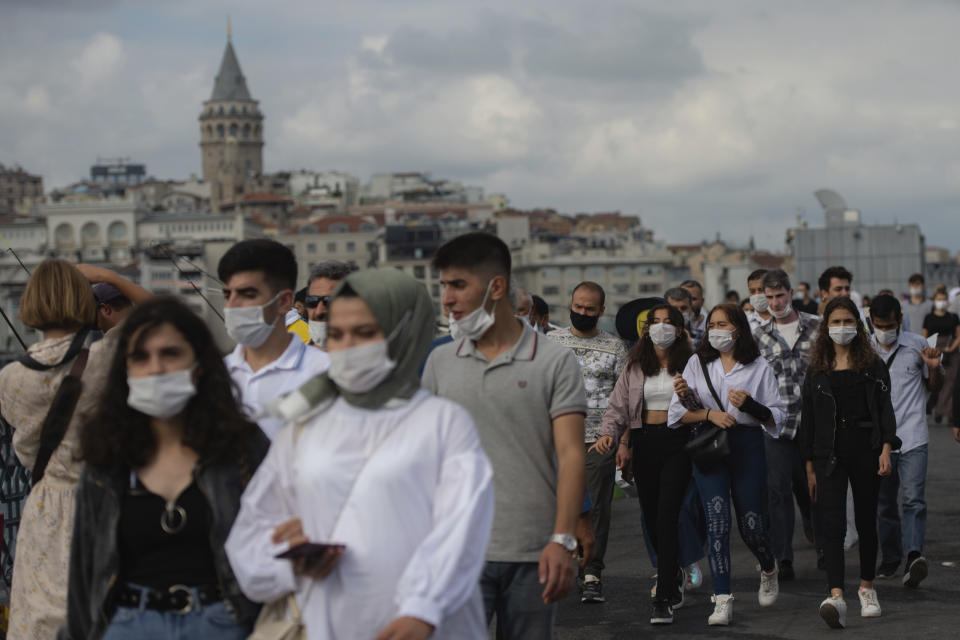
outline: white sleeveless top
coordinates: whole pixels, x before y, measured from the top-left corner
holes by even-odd
[[[673,377],[666,368],[662,368],[658,374],[654,376],[649,376],[645,378],[643,392],[643,408],[646,410],[667,411],[674,393],[673,381]]]

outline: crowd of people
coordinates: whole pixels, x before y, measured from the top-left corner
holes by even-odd
[[[745,281],[749,298],[730,291],[710,310],[701,284],[691,279],[655,298],[635,299],[617,312],[616,333],[599,328],[607,300],[603,286],[586,280],[571,289],[568,327],[551,323],[549,305],[512,281],[510,249],[494,235],[472,232],[445,243],[431,260],[442,284],[442,324],[425,286],[397,269],[365,269],[330,260],[314,267],[301,289],[291,249],[269,239],[233,244],[219,263],[226,331],[237,346],[224,356],[208,326],[179,300],[150,293],[108,269],[50,259],[33,271],[19,305],[20,319],[43,337],[0,373],[0,413],[14,429],[13,449],[34,478],[17,537],[8,639],[333,638],[384,640],[487,637],[494,618],[498,639],[553,638],[558,603],[574,591],[585,606],[606,601],[603,578],[617,475],[637,488],[646,553],[657,572],[648,605],[651,625],[672,624],[687,591],[701,587],[705,558],[713,594],[709,626],[728,626],[734,618],[730,534],[733,524],[758,564],[757,606],[775,606],[783,584],[795,579],[793,539],[797,512],[827,582],[819,614],[830,628],[848,625],[844,554],[858,538],[860,616],[881,616],[876,580],[897,577],[916,589],[930,571],[924,556],[928,419],[950,422],[960,443],[958,364],[960,289],[937,288],[929,300],[922,275],[911,276],[906,297],[882,290],[867,300],[851,289],[853,275],[841,265],[825,270],[814,289],[779,270],[756,270]]]

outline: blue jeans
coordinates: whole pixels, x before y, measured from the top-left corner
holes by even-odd
[[[795,525],[795,513],[793,487],[794,473],[801,463],[798,444],[791,440],[780,440],[765,435],[764,440],[768,471],[767,476],[768,502],[771,542],[775,556],[780,560],[793,561],[793,549],[792,544]]]
[[[707,549],[714,594],[730,594],[730,560],[729,537],[731,525],[730,497],[736,509],[738,528],[742,539],[758,560],[763,571],[772,571],[776,565],[769,538],[767,518],[766,465],[762,428],[737,425],[728,429],[728,439],[731,452],[727,457],[705,470],[694,465],[694,476],[701,499],[706,520],[708,545]]]
[[[480,580],[487,622],[488,626],[493,616],[497,616],[497,640],[551,640],[553,637],[557,604],[545,605],[542,598],[544,586],[539,583],[538,562],[486,562]]]
[[[878,507],[878,535],[880,540],[882,564],[898,564],[904,559],[904,551],[922,553],[926,527],[927,507],[925,500],[925,485],[928,457],[928,447],[926,444],[906,452],[891,454],[892,474],[881,479]],[[902,501],[898,499],[898,494],[902,490]],[[902,532],[900,513],[902,503]]]
[[[157,611],[152,609],[128,607],[118,607],[112,618],[102,640],[191,640],[197,638],[208,640],[245,640],[251,631],[250,625],[241,625],[235,622],[223,601],[207,605],[196,605],[196,608],[184,614]]]

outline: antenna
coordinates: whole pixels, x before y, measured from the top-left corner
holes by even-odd
[[[231,39],[231,24],[230,17],[228,14],[227,19],[227,38],[229,42]]]

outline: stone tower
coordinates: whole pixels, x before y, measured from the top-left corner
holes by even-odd
[[[227,42],[211,97],[203,103],[203,109],[200,117],[203,179],[211,184],[211,203],[214,211],[219,211],[221,204],[236,201],[242,194],[247,176],[262,174],[262,159],[263,137],[262,126],[263,116],[258,107],[258,102],[251,97],[231,42],[229,28]]]

